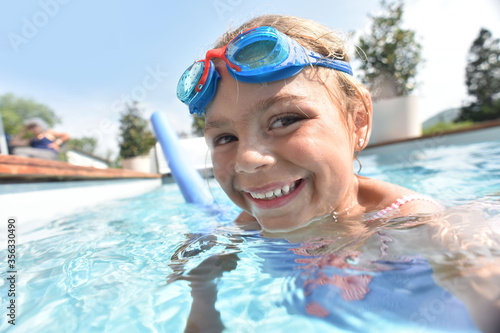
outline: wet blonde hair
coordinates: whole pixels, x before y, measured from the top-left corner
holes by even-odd
[[[259,26],[269,26],[273,27],[297,41],[299,44],[328,58],[343,60],[349,62],[349,57],[347,53],[347,43],[345,38],[328,27],[314,21],[298,17],[279,15],[262,15],[246,22],[237,28],[227,32],[220,37],[215,44],[215,48],[219,48],[225,46],[235,37],[243,31]],[[367,113],[367,122],[369,122],[369,104],[365,97],[364,90],[364,86],[355,79],[351,75],[338,71],[319,66],[311,66],[315,69],[316,76],[325,86],[334,102],[340,103],[340,105],[345,117],[347,125],[351,124],[349,118],[355,117],[354,113],[360,102]],[[332,78],[332,83],[340,89],[330,89],[326,81]],[[327,80],[323,80],[318,74],[320,73],[326,75]],[[342,92],[340,97],[338,91]]]

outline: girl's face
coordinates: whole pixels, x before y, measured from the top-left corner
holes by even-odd
[[[348,208],[355,199],[357,181],[353,174],[353,148],[357,138],[347,129],[346,120],[336,104],[332,102],[324,85],[307,77],[307,70],[289,79],[263,84],[249,84],[238,82],[228,73],[223,65],[217,69],[221,75],[216,95],[207,110],[205,130],[205,137],[212,154],[215,177],[229,198],[240,207],[255,217],[264,229],[270,231],[280,231],[297,229],[315,218]]]

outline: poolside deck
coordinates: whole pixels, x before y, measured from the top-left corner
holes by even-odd
[[[109,179],[130,179],[153,178],[161,178],[161,175],[157,174],[145,173],[121,169],[101,169],[90,167],[85,167],[73,165],[65,162],[45,160],[11,155],[0,155],[0,183],[25,182],[54,181],[88,180]]]

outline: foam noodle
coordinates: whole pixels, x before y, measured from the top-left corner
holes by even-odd
[[[214,203],[207,186],[201,176],[190,163],[187,158],[186,153],[181,151],[178,137],[177,137],[166,116],[162,113],[157,111],[152,114],[151,119],[156,137],[161,146],[174,179],[178,185],[186,202],[203,205],[209,205]]]

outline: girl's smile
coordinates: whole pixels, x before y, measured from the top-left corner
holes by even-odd
[[[286,182],[286,185],[282,186],[277,186],[273,184],[257,189],[251,191],[249,190],[244,190],[246,193],[249,200],[255,204],[258,208],[263,209],[267,209],[278,208],[283,206],[292,201],[300,192],[305,184],[305,180],[299,178],[299,180],[290,182]]]

